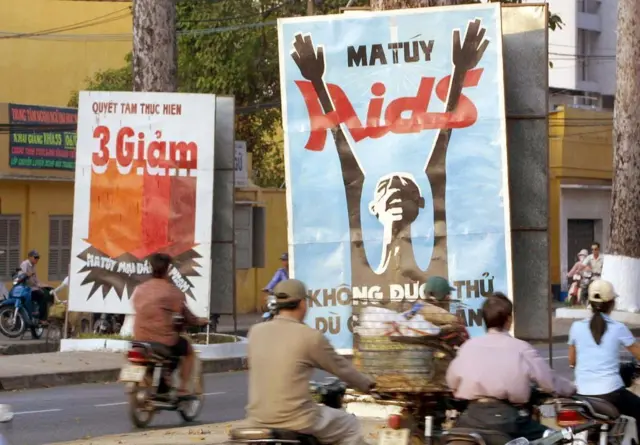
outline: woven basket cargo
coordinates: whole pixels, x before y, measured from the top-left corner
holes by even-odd
[[[391,337],[385,336],[358,336],[354,359],[356,365],[362,372],[376,379],[376,391],[387,392],[427,392],[446,391],[447,387],[445,379],[446,373],[451,357],[428,346],[420,344],[409,344],[391,341]]]

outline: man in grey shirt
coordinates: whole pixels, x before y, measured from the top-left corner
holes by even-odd
[[[45,294],[42,289],[45,285],[39,281],[36,271],[36,266],[40,258],[39,253],[35,250],[31,250],[28,254],[28,258],[20,264],[20,270],[28,275],[27,285],[31,287],[32,291],[31,295],[32,301],[36,301],[40,308],[39,314],[41,322],[46,323],[48,316],[49,303],[46,299]]]
[[[531,395],[531,387],[534,383],[543,391],[569,397],[575,393],[575,386],[568,380],[556,375],[547,363],[530,344],[512,337],[509,333],[511,327],[513,306],[510,300],[503,294],[497,293],[488,297],[483,304],[482,313],[488,334],[467,341],[460,348],[455,359],[451,363],[447,371],[447,383],[457,398],[470,401],[469,408],[460,417],[457,426],[497,431],[513,438],[524,437],[531,441],[541,438],[546,430],[544,426],[532,420],[529,413],[523,414],[519,406],[528,402]]]

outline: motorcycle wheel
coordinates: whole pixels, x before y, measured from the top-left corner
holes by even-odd
[[[186,422],[193,422],[199,415],[203,409],[204,401],[204,376],[202,370],[201,370],[196,378],[196,380],[193,385],[193,394],[196,398],[181,403],[178,411],[182,419]]]
[[[27,325],[20,310],[16,315],[15,320],[13,320],[15,309],[13,306],[9,306],[0,310],[0,330],[2,334],[9,338],[17,338],[25,333]]]
[[[129,395],[129,413],[132,423],[138,428],[145,428],[153,419],[155,412],[153,409],[149,409],[148,401],[149,399],[149,389],[138,384],[134,384],[133,388]]]

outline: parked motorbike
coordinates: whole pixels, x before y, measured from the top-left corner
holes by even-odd
[[[43,335],[44,328],[40,320],[40,308],[38,302],[32,300],[32,289],[27,285],[28,275],[20,271],[14,274],[12,282],[12,287],[6,298],[0,302],[0,330],[5,337],[14,338],[22,336],[28,328],[31,332],[33,338],[38,339]],[[53,287],[44,287],[40,289],[45,293],[45,301],[49,300]]]
[[[126,389],[129,399],[129,411],[132,422],[137,428],[144,428],[150,423],[157,411],[177,411],[184,421],[189,422],[194,421],[201,412],[204,401],[204,383],[202,367],[197,355],[195,361],[191,384],[191,395],[177,396],[176,391],[178,377],[175,372],[178,366],[180,357],[173,357],[170,350],[164,345],[148,342],[139,342],[133,341],[130,346],[127,356],[128,363],[123,366],[118,380],[126,383]],[[174,327],[178,332],[182,332],[184,325],[184,317],[175,315],[174,320]]]
[[[93,333],[96,334],[106,335],[113,334],[118,334],[122,326],[121,317],[120,315],[102,313],[95,321],[93,325]]]
[[[233,428],[229,434],[230,442],[245,444],[256,444],[265,445],[273,443],[285,443],[288,445],[320,445],[318,441],[315,437],[294,431],[274,428],[245,428]],[[346,384],[335,378],[327,378],[323,383],[310,381],[310,391],[316,401],[329,407],[341,410],[344,396],[346,392]]]

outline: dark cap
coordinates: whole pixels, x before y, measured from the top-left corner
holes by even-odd
[[[284,261],[288,261],[288,253],[283,253],[280,257],[281,260]]]
[[[274,295],[276,298],[277,303],[287,303],[300,301],[307,298],[307,289],[305,285],[302,281],[294,279],[289,279],[280,282],[276,285],[273,291]]]
[[[32,250],[28,253],[28,257],[30,257],[39,258],[40,256],[37,250]]]
[[[425,287],[425,293],[428,295],[432,294],[438,299],[442,299],[456,289],[449,285],[449,283],[447,279],[438,276],[428,277]]]

